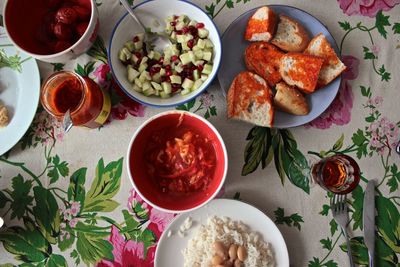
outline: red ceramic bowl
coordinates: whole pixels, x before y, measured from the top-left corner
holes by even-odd
[[[158,209],[166,212],[177,213],[189,211],[200,207],[204,205],[215,197],[221,188],[226,178],[228,162],[225,145],[220,135],[210,122],[199,116],[189,112],[181,111],[168,111],[154,116],[141,125],[132,138],[127,154],[127,166],[130,179],[136,192],[149,204]],[[151,178],[147,172],[145,155],[146,147],[152,134],[153,133],[178,124],[182,116],[182,121],[180,125],[196,131],[212,140],[216,156],[217,164],[211,182],[205,190],[193,193],[181,194],[168,193],[162,192],[160,186]]]

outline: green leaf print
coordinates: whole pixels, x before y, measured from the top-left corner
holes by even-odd
[[[329,224],[330,226],[330,231],[332,237],[336,232],[338,228],[338,225],[334,219],[332,219]]]
[[[313,256],[313,260],[309,261],[308,267],[321,267],[320,260],[318,258],[314,257]]]
[[[359,229],[362,230],[363,220],[362,215],[363,209],[363,205],[364,193],[362,188],[359,184],[352,192],[352,201],[351,199],[350,204],[352,207],[353,211],[351,217],[353,221],[353,230]]]
[[[115,209],[118,205],[118,203],[111,199],[114,196],[118,193],[120,187],[120,183],[122,171],[122,158],[117,161],[112,162],[105,166],[102,158],[99,162],[96,169],[96,176],[89,190],[86,195],[85,200],[85,204],[83,210],[85,212],[95,212],[100,211],[109,212]]]
[[[98,35],[94,43],[90,49],[87,52],[88,55],[106,64],[108,63],[108,57],[106,48],[104,44],[104,40]]]
[[[368,47],[363,46],[364,58],[365,59],[376,59],[376,56],[370,51]]]
[[[376,225],[377,225],[379,234],[382,236],[384,242],[396,253],[400,253],[400,216],[399,211],[393,203],[388,199],[382,196],[376,196],[376,206],[377,210]]]
[[[335,143],[332,148],[332,151],[339,151],[343,146],[344,139],[344,135],[343,133]]]
[[[62,177],[66,177],[69,173],[68,163],[64,161],[60,162],[60,159],[58,155],[57,155],[52,158],[52,161],[53,165],[50,169],[48,173],[48,175],[50,178],[50,184],[55,183],[59,178],[61,174]]]
[[[68,189],[68,200],[71,201],[75,201],[80,202],[82,208],[83,206],[84,208],[85,194],[85,188],[84,186],[86,178],[86,173],[87,169],[85,168],[81,168],[72,174],[70,178],[70,183]]]
[[[40,262],[46,259],[51,252],[51,247],[49,243],[36,228],[32,230],[26,229],[19,227],[10,227],[0,232],[0,239],[3,243],[4,248],[9,252],[16,256],[16,260],[27,262]]]
[[[0,209],[4,208],[7,202],[11,202],[12,201],[8,198],[6,196],[1,190],[0,193]]]
[[[226,6],[229,8],[234,8],[234,4],[232,0],[226,0]]]
[[[322,211],[318,214],[324,215],[322,216],[327,216],[330,209],[330,206],[326,204],[324,204],[322,208]]]
[[[64,257],[60,255],[54,254],[52,254],[48,259],[45,266],[48,267],[66,267],[68,266],[66,261]]]
[[[358,147],[356,155],[357,155],[357,158],[361,159],[362,156],[366,156],[367,154],[367,145],[365,141],[369,141],[368,140],[364,135],[364,132],[360,129],[358,129],[356,133],[353,134],[352,139],[353,143]]]
[[[33,188],[36,204],[33,208],[33,213],[35,217],[37,223],[41,232],[50,243],[56,244],[57,240],[56,238],[59,234],[60,229],[61,217],[59,210],[58,205],[55,198],[52,193],[48,189],[38,186]]]
[[[339,265],[337,263],[332,260],[330,260],[323,265],[326,267],[336,267]]]
[[[321,239],[320,242],[321,243],[323,248],[329,250],[329,252],[332,248],[332,240],[329,238],[325,238],[327,239]]]
[[[388,179],[387,184],[388,185],[390,189],[390,193],[392,193],[398,190],[398,183],[400,183],[400,172],[399,172],[396,164],[394,164],[390,167],[391,177],[392,178]]]
[[[112,253],[113,245],[108,241],[104,239],[109,236],[108,232],[95,231],[96,228],[92,226],[88,226],[80,222],[78,222],[75,229],[80,229],[80,231],[77,231],[77,242],[76,247],[79,254],[83,262],[87,265],[93,265],[103,259],[113,260],[114,258]]]
[[[61,63],[51,63],[52,66],[53,64],[53,71],[55,72],[64,70],[64,68],[65,64]]]
[[[24,181],[24,179],[19,173],[17,176],[12,179],[12,186],[13,190],[11,193],[11,199],[12,197],[11,206],[11,219],[14,219],[16,217],[20,220],[25,213],[27,207],[32,204],[33,197],[29,195],[32,185],[32,181],[30,180]]]
[[[400,34],[400,23],[394,23],[394,24],[392,28],[392,29],[395,35],[396,34]]]
[[[251,141],[246,144],[245,153],[245,163],[242,169],[242,175],[244,176],[249,174],[255,171],[258,167],[261,162],[263,162],[262,164],[263,168],[269,164],[272,159],[272,142],[271,129],[263,127],[253,127],[249,133],[246,140]]]
[[[69,233],[69,236],[63,236],[63,238],[60,237],[62,236],[58,236],[57,242],[58,246],[61,251],[64,251],[70,248],[73,244],[75,240],[75,236],[76,234],[71,228],[68,224],[67,224],[64,230],[65,231]]]
[[[83,68],[80,64],[77,64],[77,66],[75,70],[74,71],[78,74],[84,77],[86,77],[90,75],[94,70],[94,66],[96,62],[95,61],[91,61],[91,62],[86,63]]]
[[[360,86],[361,91],[362,95],[362,96],[366,97],[370,97],[372,96],[371,89],[370,87],[366,88],[365,86]]]
[[[350,29],[351,27],[350,23],[348,21],[340,22],[340,21],[338,22],[341,28],[346,31]]]
[[[176,107],[177,110],[190,111],[194,106],[196,102],[196,99],[193,99],[191,100],[185,104],[180,105]]]
[[[285,224],[290,227],[293,227],[291,226],[298,228],[298,230],[301,230],[301,224],[299,224],[304,222],[302,216],[301,216],[297,213],[295,213],[289,216],[285,216],[283,208],[278,208],[274,213],[276,218],[275,221],[275,223],[280,224]]]
[[[386,26],[390,26],[391,25],[389,21],[389,16],[387,16],[383,15],[382,10],[378,12],[376,16],[376,20],[375,25],[378,30],[378,31],[386,40],[387,36],[387,32],[385,28]]]

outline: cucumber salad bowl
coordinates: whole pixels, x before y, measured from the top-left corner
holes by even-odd
[[[133,8],[135,14],[145,26],[147,31],[168,36],[171,42],[161,51],[145,47],[144,36],[140,26],[126,13],[117,23],[112,33],[108,51],[108,59],[114,78],[121,88],[131,98],[143,104],[156,107],[172,107],[186,103],[200,94],[208,87],[217,74],[221,59],[221,42],[218,30],[213,22],[204,11],[195,5],[186,1],[174,0],[167,1],[161,0],[155,0],[142,3]]]

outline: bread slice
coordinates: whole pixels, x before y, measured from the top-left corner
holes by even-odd
[[[298,53],[287,53],[282,57],[279,70],[283,80],[289,85],[296,86],[305,93],[311,93],[315,91],[319,75],[324,59],[320,57],[309,55],[302,54]]]
[[[281,49],[288,52],[301,52],[305,50],[307,46],[310,41],[310,38],[307,32],[303,26],[295,20],[291,18],[284,15],[279,15],[279,22],[277,26],[277,30],[274,37],[270,42],[275,45]]]
[[[324,35],[320,33],[311,40],[308,46],[304,52],[306,54],[322,57],[325,60],[318,78],[318,86],[324,86],[328,84],[341,74],[346,68],[346,67],[343,63],[339,58]]]
[[[270,86],[273,86],[281,80],[281,76],[279,72],[279,67],[282,56],[283,57],[284,53],[279,50],[278,48],[271,44],[264,42],[258,42],[250,44],[246,49],[245,52],[245,61],[247,69],[254,72],[266,80]]]
[[[281,82],[276,85],[276,93],[274,99],[274,103],[275,107],[285,112],[296,115],[307,115],[310,111],[310,109],[305,96],[294,87],[288,85],[284,82]]]
[[[277,16],[271,9],[266,6],[263,6],[256,10],[256,11],[249,20],[247,26],[245,34],[245,39],[249,41],[270,41],[272,38],[276,29],[277,23]]]
[[[237,75],[233,81],[228,93],[227,100],[227,108],[228,118],[236,119],[248,122],[263,127],[271,127],[273,124],[274,114],[274,110],[272,102],[272,92],[265,81],[258,75],[248,71],[244,71]]]

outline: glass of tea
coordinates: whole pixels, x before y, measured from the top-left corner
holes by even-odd
[[[355,189],[358,184],[360,180],[360,169],[356,161],[351,157],[347,155],[341,154],[337,154],[332,156],[320,159],[314,158],[309,160],[309,167],[307,169],[311,186],[314,184],[317,184],[326,190],[336,194],[345,194],[349,193]],[[288,172],[291,173],[296,173],[294,172]]]

